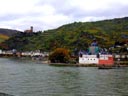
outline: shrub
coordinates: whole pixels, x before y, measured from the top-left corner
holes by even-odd
[[[49,56],[49,60],[52,62],[50,63],[68,63],[70,59],[70,54],[69,50],[68,50],[64,48],[59,48],[55,49]]]

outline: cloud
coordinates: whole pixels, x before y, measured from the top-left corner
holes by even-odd
[[[31,26],[34,26],[34,30],[37,31],[42,30],[46,30],[56,28],[64,24],[65,24],[77,21],[85,22],[88,21],[93,21],[107,19],[122,17],[128,16],[128,10],[127,12],[128,6],[128,0],[0,0],[0,18],[1,24],[0,22],[0,27],[13,28],[11,29],[25,30]]]

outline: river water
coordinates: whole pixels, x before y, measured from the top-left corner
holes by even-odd
[[[95,67],[58,67],[50,66],[46,64],[42,64],[38,62],[29,61],[29,60],[14,59],[4,58],[0,58],[0,93],[2,94],[3,93],[10,94],[14,96],[128,96],[128,69],[127,67],[118,69],[114,69],[104,70],[98,69]],[[0,96],[4,96],[6,95],[0,95]]]

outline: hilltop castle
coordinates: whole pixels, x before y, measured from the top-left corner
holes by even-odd
[[[26,30],[23,32],[28,33],[33,33],[33,26],[31,26],[29,30]]]

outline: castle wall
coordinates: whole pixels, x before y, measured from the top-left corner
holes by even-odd
[[[98,59],[96,55],[84,55],[81,57],[79,57],[79,63],[82,64],[98,64]]]
[[[113,56],[111,55],[100,55],[98,59],[97,55],[81,55],[83,56],[79,57],[79,64],[110,64],[108,65],[113,64],[114,64]]]

